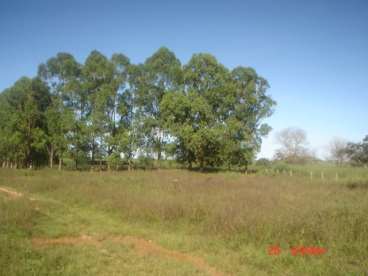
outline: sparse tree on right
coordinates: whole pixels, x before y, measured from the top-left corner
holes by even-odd
[[[338,165],[341,165],[345,163],[350,159],[346,150],[347,146],[347,141],[341,138],[334,137],[336,138],[333,138],[329,145],[329,155],[330,153],[329,159],[333,161]]]
[[[313,154],[307,148],[308,145],[307,134],[304,130],[296,127],[290,127],[279,131],[276,135],[276,141],[281,147],[276,151],[275,155],[275,159],[285,161],[289,163],[303,163],[313,158]]]

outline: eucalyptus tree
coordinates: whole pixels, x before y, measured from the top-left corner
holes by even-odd
[[[51,103],[46,111],[47,129],[47,147],[49,158],[49,165],[52,169],[55,155],[57,155],[59,162],[59,171],[61,168],[64,155],[68,148],[69,142],[69,138],[78,136],[77,132],[71,135],[72,130],[78,129],[75,127],[77,115],[83,113],[81,106],[83,104],[80,90],[77,84],[80,73],[80,66],[71,54],[67,53],[59,53],[54,57],[50,58],[46,63],[40,65],[38,71],[38,75],[47,85],[51,94]],[[75,145],[76,138],[70,142]]]
[[[274,107],[276,103],[267,93],[269,86],[267,80],[257,74],[253,68],[239,66],[231,71],[231,76],[232,82],[235,87],[235,93],[230,101],[231,103],[227,111],[228,116],[226,120],[228,128],[231,132],[231,141],[235,142],[234,146],[225,153],[224,159],[234,165],[246,164],[253,160],[256,152],[260,149],[262,138],[268,134],[271,129],[270,126],[264,123],[264,119],[272,115]]]
[[[134,81],[133,87],[135,87],[136,116],[141,125],[141,131],[144,137],[144,144],[147,150],[155,153],[158,160],[161,160],[167,136],[163,127],[162,114],[161,116],[160,104],[164,95],[180,88],[182,76],[181,64],[173,52],[166,48],[162,47],[156,51],[153,55],[146,60],[144,64],[136,67]]]
[[[112,92],[113,89],[111,85],[113,76],[114,69],[108,58],[97,51],[92,51],[87,58],[83,66],[82,72],[83,88],[86,92],[88,103],[87,119],[88,121],[88,135],[92,160],[93,162],[97,154],[101,160],[105,148],[105,144],[104,135],[107,131],[108,123],[107,111],[109,102],[109,96]]]
[[[47,159],[51,168],[55,159],[59,161],[59,168],[66,153],[75,160],[76,169],[81,159],[107,160],[109,165],[119,161],[123,154],[131,169],[133,159],[143,152],[147,155],[153,154],[160,160],[164,151],[170,147],[177,160],[188,164],[188,166],[197,165],[202,169],[208,166],[247,166],[259,148],[262,138],[271,129],[262,121],[271,114],[275,103],[267,93],[269,86],[267,81],[256,73],[252,68],[240,67],[230,70],[220,63],[211,54],[194,54],[187,64],[182,66],[175,54],[166,48],[160,48],[142,64],[131,64],[128,58],[121,54],[114,54],[110,59],[97,51],[92,51],[83,64],[79,64],[71,54],[61,52],[39,66],[38,78],[34,79],[23,78],[0,95],[0,114],[2,119],[0,123],[0,148],[1,160],[5,165],[10,162],[27,165],[34,161],[40,163]]]
[[[13,157],[14,151],[13,150],[14,141],[12,141],[10,136],[12,132],[11,125],[12,120],[11,117],[15,115],[9,104],[7,100],[7,96],[9,92],[9,89],[7,89],[0,94],[0,119],[1,117],[0,124],[0,160],[2,163],[2,167],[9,167],[11,162],[13,161]]]
[[[70,132],[72,131],[75,123],[75,119],[74,115],[73,110],[67,108],[62,104],[61,100],[54,96],[48,109],[46,110],[45,115],[47,126],[47,147],[49,159],[49,164],[50,168],[53,168],[54,156],[56,154],[59,162],[58,169],[61,170],[64,156],[68,149]]]
[[[145,140],[144,129],[145,126],[142,119],[142,110],[141,94],[144,89],[145,81],[142,80],[146,77],[146,75],[142,64],[134,65],[136,64],[132,64],[128,67],[127,78],[127,90],[120,96],[119,107],[120,122],[119,135],[121,138],[120,143],[121,141],[120,148],[124,156],[125,161],[127,161],[129,170],[132,168],[134,158],[143,151],[146,146]]]
[[[116,161],[120,161],[122,151],[123,153],[128,143],[127,137],[129,139],[129,126],[126,122],[127,113],[131,103],[129,99],[128,82],[129,70],[131,65],[129,60],[124,54],[112,54],[110,61],[113,67],[112,79],[111,79],[109,92],[106,98],[106,104],[104,110],[104,122],[106,126],[104,135],[105,139],[108,166]]]
[[[217,165],[220,161],[219,156],[219,152],[221,148],[221,134],[224,129],[218,119],[218,112],[221,106],[223,99],[220,92],[225,90],[226,83],[227,71],[225,67],[218,63],[214,57],[208,54],[198,54],[193,56],[189,62],[183,67],[183,85],[182,89],[174,93],[169,93],[164,96],[161,105],[166,128],[168,129],[175,139],[176,147],[176,155],[181,161],[185,161],[191,168],[193,162],[197,162],[202,170],[207,165]]]
[[[165,125],[176,139],[177,155],[190,166],[194,162],[198,163],[201,169],[207,166],[224,165],[247,165],[253,158],[260,145],[261,137],[267,134],[269,128],[266,124],[262,124],[262,120],[272,114],[272,107],[275,103],[266,93],[268,84],[266,80],[258,76],[254,70],[249,68],[238,67],[231,72],[211,55],[207,54],[195,54],[184,68],[184,90],[165,96],[162,102],[162,107],[164,111]]]
[[[140,142],[141,140],[141,136],[139,130],[139,122],[135,118],[135,109],[134,94],[132,93],[131,86],[128,84],[129,88],[119,95],[119,102],[117,110],[119,117],[118,126],[116,134],[114,137],[114,144],[116,148],[115,153],[116,158],[120,159],[122,153],[124,158],[128,165],[128,170],[131,170],[136,153],[142,145]],[[131,68],[128,69],[130,72]]]
[[[207,126],[209,122],[213,121],[213,115],[210,110],[210,107],[205,100],[194,92],[189,92],[187,95],[180,91],[167,94],[163,99],[161,106],[165,120],[165,127],[169,130],[170,134],[174,137],[176,146],[175,155],[179,161],[186,162],[191,169],[193,163],[198,161],[202,169],[206,165],[204,160],[210,158],[215,155],[214,151],[210,152],[212,150],[218,151],[213,146],[217,141],[212,129]]]
[[[118,135],[120,118],[119,111],[121,96],[125,91],[127,87],[127,76],[130,63],[128,58],[121,54],[115,54],[109,59],[97,51],[92,51],[86,60],[82,70],[83,76],[83,86],[87,93],[89,105],[88,121],[89,127],[91,150],[91,157],[93,161],[96,153],[99,153],[100,159],[111,156],[117,148],[119,143],[117,140]]]
[[[3,92],[3,96],[2,106],[8,115],[2,114],[6,122],[2,124],[2,129],[6,138],[3,140],[7,150],[11,151],[8,157],[12,163],[22,167],[37,165],[41,165],[47,158],[47,154],[45,151],[45,146],[47,138],[45,130],[45,126],[46,122],[44,114],[50,102],[50,96],[47,87],[38,79],[31,79],[24,77],[16,82],[12,87]]]
[[[113,74],[111,82],[111,89],[107,99],[107,105],[105,110],[106,116],[107,131],[105,135],[106,136],[107,150],[108,157],[117,156],[120,160],[121,146],[121,140],[120,142],[121,133],[125,133],[127,128],[122,119],[125,115],[125,111],[122,111],[122,106],[129,104],[126,102],[127,98],[126,96],[128,93],[128,77],[130,65],[130,61],[125,55],[121,54],[113,54],[110,61],[113,66]]]

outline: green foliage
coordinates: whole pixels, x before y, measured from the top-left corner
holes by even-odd
[[[201,168],[222,166],[244,168],[252,161],[260,146],[262,137],[268,133],[271,128],[262,123],[263,119],[271,115],[274,102],[266,93],[269,84],[251,68],[238,67],[231,71],[221,64],[210,54],[194,54],[188,63],[182,66],[173,52],[163,46],[142,64],[132,65],[128,58],[121,54],[113,54],[110,59],[94,49],[83,64],[79,64],[70,53],[59,53],[39,66],[38,77],[34,79],[22,78],[0,95],[0,114],[2,118],[0,125],[0,158],[4,165],[15,164],[19,166],[44,165],[47,161],[52,168],[55,161],[59,161],[59,169],[66,157],[74,160],[75,168],[80,168],[81,162],[93,164],[95,160],[102,160],[115,165],[116,157],[122,155],[130,168],[139,154],[158,161],[171,157],[191,167],[196,165]]]
[[[135,163],[135,167],[141,169],[153,169],[154,167],[154,163],[152,158],[142,155],[140,155],[137,159]]]
[[[112,154],[107,157],[108,166],[111,170],[111,168],[118,169],[122,164],[122,160],[119,154],[118,153],[114,153]]]
[[[363,140],[362,142],[358,143],[348,143],[345,149],[345,151],[353,164],[354,165],[365,165],[365,167],[368,163],[368,134]]]
[[[254,163],[258,166],[265,167],[271,167],[272,163],[269,159],[265,158],[261,158],[259,159]]]
[[[134,94],[135,116],[135,120],[140,121],[138,130],[141,134],[140,139],[140,147],[144,148],[149,152],[154,152],[158,160],[161,160],[163,151],[167,140],[167,133],[163,126],[163,117],[160,104],[164,95],[170,92],[178,90],[180,86],[182,77],[182,73],[180,61],[175,57],[174,53],[166,48],[161,48],[157,51],[142,64],[138,65],[132,70],[131,79],[132,94]]]
[[[46,122],[45,115],[46,109],[50,102],[50,96],[46,86],[38,79],[31,79],[23,77],[12,86],[1,94],[1,105],[2,115],[0,124],[1,136],[5,137],[1,139],[1,143],[2,161],[12,162],[17,166],[27,166],[43,164],[47,158],[45,147],[47,139],[46,130]]]
[[[239,67],[230,72],[212,56],[208,54],[193,55],[188,64],[184,66],[184,90],[166,94],[161,103],[165,125],[176,139],[177,149],[176,153],[180,160],[187,162],[190,167],[194,161],[202,168],[209,166],[227,165],[229,167],[234,165],[239,166],[246,166],[251,162],[260,146],[262,136],[266,135],[270,129],[267,125],[260,123],[264,118],[271,115],[274,103],[270,97],[265,94],[269,84],[263,78],[258,76],[253,69]]]

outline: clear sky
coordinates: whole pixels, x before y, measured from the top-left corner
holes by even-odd
[[[238,65],[252,66],[271,83],[269,92],[278,103],[273,116],[267,121],[274,129],[264,141],[260,156],[271,157],[275,148],[274,133],[283,128],[291,126],[301,127],[307,131],[311,147],[322,157],[326,147],[332,137],[339,137],[358,142],[368,133],[368,7],[368,0],[312,0],[306,1],[288,0],[261,0],[217,1],[213,0],[161,1],[93,1],[65,0],[61,1],[43,0],[0,0],[0,91],[11,85],[21,76],[35,76],[38,65],[60,51],[70,52],[82,63],[91,50],[96,49],[109,56],[115,52],[125,53],[133,62],[142,62],[162,45],[171,48],[182,62],[187,62],[193,53],[208,52],[216,56],[221,63],[231,68]]]

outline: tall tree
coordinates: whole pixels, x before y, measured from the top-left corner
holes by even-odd
[[[50,58],[46,63],[40,65],[38,71],[38,76],[48,85],[51,95],[51,103],[46,112],[47,128],[47,148],[49,156],[49,165],[52,169],[54,159],[57,154],[59,161],[59,171],[61,168],[64,154],[68,148],[68,135],[72,130],[76,122],[74,112],[79,113],[76,108],[79,104],[79,98],[72,95],[78,93],[73,89],[80,73],[80,66],[71,54],[67,53],[59,53],[54,57]]]
[[[362,141],[362,142],[355,143],[351,142],[347,143],[346,150],[345,148],[345,153],[347,154],[351,161],[353,165],[363,166],[361,165],[367,166],[368,164],[368,134],[367,137],[366,135]]]
[[[335,137],[335,138],[332,139],[329,145],[329,147],[330,157],[329,155],[330,160],[334,161],[337,165],[341,165],[347,162],[349,158],[348,154],[347,153],[347,141],[343,140],[345,139]]]
[[[119,125],[119,108],[121,96],[127,88],[127,77],[129,65],[129,59],[125,56],[121,54],[114,54],[110,60],[97,51],[93,51],[88,57],[83,68],[83,75],[84,87],[88,93],[89,107],[88,120],[90,132],[91,156],[93,160],[98,152],[100,159],[112,155],[118,144],[117,137]]]
[[[47,155],[44,151],[47,139],[45,129],[46,122],[44,114],[50,102],[50,96],[47,87],[38,79],[31,79],[24,77],[19,80],[2,95],[5,97],[4,109],[10,113],[5,117],[7,121],[3,129],[6,131],[7,139],[6,140],[8,148],[12,151],[10,158],[17,166],[26,166],[41,165],[45,160]]]
[[[92,162],[96,157],[97,154],[100,160],[106,151],[106,145],[105,136],[109,123],[108,110],[109,112],[110,96],[115,92],[112,86],[113,72],[114,71],[113,64],[103,55],[97,51],[92,51],[86,60],[82,70],[83,81],[83,85],[88,97],[88,111],[87,116],[91,154]]]
[[[307,136],[306,132],[302,129],[293,127],[289,127],[280,131],[276,135],[277,142],[280,144],[281,148],[277,150],[275,155],[276,159],[283,160],[287,162],[294,163],[301,163],[306,161],[311,158],[307,148],[308,143]]]
[[[4,165],[14,162],[24,165],[34,161],[41,162],[47,156],[49,167],[53,166],[54,160],[59,160],[59,167],[67,154],[73,159],[77,169],[80,160],[106,160],[109,165],[120,161],[121,155],[125,158],[131,169],[133,159],[143,153],[147,156],[154,156],[161,160],[163,152],[170,148],[174,157],[190,166],[196,165],[203,169],[208,166],[246,166],[254,157],[260,145],[262,137],[271,129],[262,121],[271,114],[275,103],[267,94],[268,82],[256,73],[254,69],[245,67],[238,67],[230,71],[210,54],[194,54],[187,64],[182,66],[174,53],[166,48],[160,48],[142,64],[134,65],[123,54],[115,54],[109,59],[98,51],[92,51],[83,64],[79,64],[70,53],[60,53],[39,66],[38,78],[31,80],[24,77],[0,96],[0,115],[5,119],[0,122],[0,151]]]
[[[189,150],[194,154],[196,161],[202,170],[205,166],[218,164],[219,158],[219,154],[221,147],[221,133],[224,129],[221,116],[225,114],[222,109],[224,101],[227,97],[229,90],[227,90],[227,81],[229,81],[229,71],[210,54],[194,54],[188,63],[184,67],[184,92],[189,98],[192,106],[191,117],[192,115],[191,126],[190,145]]]
[[[164,112],[165,124],[175,139],[177,148],[176,154],[186,161],[190,167],[195,161],[202,170],[205,166],[211,166],[225,164],[230,167],[231,165],[246,166],[253,159],[256,152],[259,148],[262,136],[266,135],[270,129],[266,124],[262,124],[262,120],[272,114],[272,108],[275,103],[266,93],[268,84],[266,80],[258,76],[254,70],[250,68],[239,67],[230,72],[212,56],[208,54],[196,54],[184,67],[184,90],[168,95],[162,100],[162,108]]]
[[[108,158],[111,158],[111,155],[120,157],[121,150],[120,143],[121,132],[125,132],[127,126],[122,123],[121,117],[125,115],[125,113],[121,114],[121,106],[128,103],[125,100],[125,94],[128,93],[128,74],[130,66],[130,62],[128,58],[122,54],[114,54],[111,58],[111,62],[113,66],[113,75],[111,83],[111,90],[108,99],[106,111],[107,127],[106,137],[107,149]]]
[[[180,85],[182,77],[180,61],[176,58],[175,54],[166,48],[162,47],[146,60],[144,64],[137,67],[134,72],[138,75],[134,78],[135,84],[132,86],[135,87],[136,117],[141,123],[141,131],[144,136],[143,143],[148,151],[155,153],[158,160],[161,160],[167,136],[163,127],[162,116],[160,108],[160,104],[164,95],[167,93],[177,90]]]
[[[2,167],[10,167],[10,163],[14,161],[15,149],[16,151],[15,145],[15,141],[11,137],[13,131],[12,128],[13,124],[12,124],[14,116],[16,115],[9,104],[7,97],[10,92],[10,89],[7,89],[0,94],[0,119],[1,117],[0,124],[0,160],[2,163]]]
[[[267,80],[257,74],[253,68],[239,66],[232,70],[231,75],[232,82],[235,88],[234,93],[230,93],[224,105],[226,112],[225,119],[227,123],[230,139],[233,142],[224,147],[225,151],[224,157],[227,163],[234,165],[247,164],[254,159],[256,153],[260,148],[262,137],[266,136],[271,129],[267,124],[263,123],[264,119],[272,115],[275,102],[267,93],[269,86]]]

